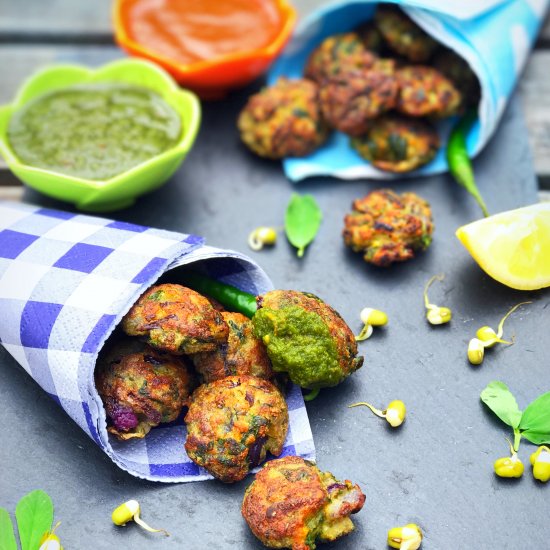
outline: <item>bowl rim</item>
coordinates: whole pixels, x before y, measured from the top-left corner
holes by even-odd
[[[276,37],[267,45],[259,48],[249,49],[220,55],[211,59],[196,61],[189,63],[182,63],[158,53],[141,43],[136,41],[129,36],[122,17],[122,9],[124,4],[134,0],[114,0],[112,10],[112,17],[114,24],[116,42],[124,48],[128,48],[142,56],[153,60],[165,66],[173,68],[183,75],[193,75],[225,64],[260,59],[271,59],[284,47],[294,28],[298,17],[296,9],[286,0],[272,0],[282,16],[282,25]]]
[[[123,58],[92,68],[78,64],[53,64],[40,69],[24,80],[18,89],[12,102],[0,106],[0,120],[11,117],[14,112],[28,101],[24,97],[27,91],[35,81],[49,74],[71,72],[75,74],[80,72],[83,78],[81,83],[87,82],[89,78],[94,77],[108,71],[110,76],[104,80],[110,82],[117,81],[113,76],[113,70],[130,68],[142,72],[144,68],[167,85],[168,95],[185,103],[190,109],[191,115],[182,126],[181,136],[177,143],[168,149],[108,179],[100,180],[95,180],[73,176],[52,170],[36,167],[21,161],[16,155],[11,146],[7,137],[0,133],[0,153],[4,158],[9,168],[14,172],[18,170],[30,174],[40,174],[49,176],[65,183],[96,190],[118,185],[123,181],[136,175],[152,166],[163,162],[181,154],[185,154],[191,147],[198,132],[201,116],[200,102],[198,98],[193,92],[181,88],[167,72],[157,65],[147,60],[128,58]],[[59,85],[53,84],[36,96],[44,95],[52,91],[67,88],[67,85]],[[180,120],[182,116],[178,113]]]

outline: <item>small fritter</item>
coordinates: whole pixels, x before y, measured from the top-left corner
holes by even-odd
[[[237,124],[243,142],[255,153],[260,156],[273,159],[280,159],[286,157],[301,157],[310,154],[324,142],[328,135],[328,129],[322,117],[318,103],[318,85],[307,79],[289,80],[281,77],[275,84],[250,97],[246,105],[239,115]]]
[[[380,54],[384,51],[384,46],[385,46],[383,38],[380,32],[372,20],[357,28],[356,32],[359,36],[363,44],[368,51]]]
[[[256,476],[255,480],[246,490],[241,509],[243,517],[256,537],[267,547],[276,548],[288,548],[294,550],[315,550],[317,538],[320,542],[333,541],[354,531],[354,525],[349,516],[360,511],[364,505],[365,497],[358,485],[354,485],[348,479],[341,483],[330,472],[321,472],[315,465],[296,456],[288,456],[268,462]]]
[[[253,326],[251,320],[239,313],[222,312],[223,317],[229,328],[229,334],[228,341],[213,352],[205,352],[193,355],[192,359],[195,367],[206,383],[233,375],[249,375],[269,380],[273,378],[273,373],[266,349],[262,341],[255,337],[253,333]]]
[[[326,79],[344,70],[363,69],[370,67],[375,61],[377,57],[373,52],[368,51],[359,35],[353,32],[331,35],[323,41],[310,55],[304,69],[304,76],[322,85]]]
[[[351,145],[356,151],[378,169],[391,172],[406,172],[411,171],[431,161],[435,156],[440,146],[440,142],[437,132],[432,125],[423,120],[394,114],[386,114],[372,122],[365,134],[351,140]]]
[[[404,193],[400,195],[388,189],[381,189],[370,193],[363,198],[355,200],[352,205],[353,211],[345,217],[343,236],[346,245],[351,247],[354,251],[363,253],[365,261],[374,265],[385,267],[395,262],[411,259],[417,251],[423,251],[430,245],[434,228],[429,203],[413,193]]]
[[[438,42],[433,39],[427,34],[401,10],[396,6],[380,4],[376,10],[374,20],[376,25],[389,47],[397,53],[404,56],[414,62],[424,62],[428,60],[438,47]]]
[[[257,298],[258,310],[252,320],[256,336],[260,338],[266,346],[274,371],[279,372],[287,372],[292,381],[302,387],[313,390],[338,384],[363,365],[363,356],[357,356],[358,351],[356,339],[347,324],[337,312],[315,295],[291,290],[273,290]]]
[[[323,115],[330,126],[352,136],[357,136],[366,132],[372,119],[393,108],[396,104],[398,92],[398,85],[394,69],[394,63],[390,60],[378,60],[371,68],[360,70],[356,69],[338,72],[326,80],[320,89],[320,102]]]
[[[480,97],[480,87],[478,79],[466,60],[450,49],[443,49],[435,55],[432,63],[433,67],[450,80],[461,94],[462,102],[461,106],[462,110],[467,107],[476,105],[479,101]]]
[[[228,328],[220,312],[214,309],[208,299],[191,289],[175,284],[161,284],[151,288],[141,296],[122,321],[122,328],[128,335],[145,337],[148,343],[155,348],[178,355],[195,353],[205,351],[213,351],[226,342],[228,335]]]
[[[223,482],[235,482],[245,477],[249,470],[263,462],[268,451],[276,457],[281,454],[288,429],[289,416],[286,403],[281,393],[270,381],[244,375],[227,377],[199,387],[190,398],[189,410],[185,418],[188,434],[185,446],[189,458]]]
[[[460,92],[456,89],[452,82],[435,69],[425,66],[405,66],[396,72],[400,90],[397,102],[397,109],[404,114],[417,117],[429,115],[433,115],[441,118],[456,114],[459,110],[462,100]]]
[[[110,424],[108,431],[122,440],[142,438],[154,427],[162,423],[174,421],[180,413],[196,384],[195,377],[192,371],[181,358],[160,353],[148,346],[141,353],[134,353],[102,362],[96,371],[96,388],[103,401]],[[116,357],[117,353],[111,357]]]

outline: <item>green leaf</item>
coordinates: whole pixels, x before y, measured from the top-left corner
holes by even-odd
[[[311,243],[317,234],[322,218],[322,213],[318,205],[313,196],[309,195],[301,195],[293,193],[287,208],[285,218],[285,232],[290,243],[298,249],[298,257],[302,257],[305,251],[305,247]]]
[[[540,396],[527,406],[523,414],[519,427],[523,437],[527,439],[531,442],[538,445],[550,443],[550,391]]]
[[[3,508],[0,508],[0,550],[17,550],[17,546],[14,533],[13,526],[10,516],[7,510]]]
[[[35,490],[24,496],[18,503],[16,507],[16,516],[21,546],[22,550],[38,550],[41,538],[44,533],[50,530],[53,522],[53,504],[48,494],[41,490]]]
[[[505,384],[499,381],[491,381],[481,393],[481,399],[503,422],[515,429],[519,426],[522,419],[522,414],[513,395]]]

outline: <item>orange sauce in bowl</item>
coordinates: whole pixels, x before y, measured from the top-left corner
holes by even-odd
[[[137,43],[155,50],[158,55],[186,64],[207,60],[221,56],[261,48],[270,44],[280,31],[283,24],[280,13],[275,2],[268,0],[129,0],[122,15],[129,37]]]

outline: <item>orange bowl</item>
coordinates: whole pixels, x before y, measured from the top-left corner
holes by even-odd
[[[289,39],[296,23],[297,15],[296,10],[285,0],[272,0],[280,16],[280,27],[276,35],[270,43],[260,48],[238,51],[217,56],[207,60],[202,60],[185,63],[165,56],[155,51],[154,44],[146,44],[138,42],[130,35],[125,16],[129,7],[137,0],[115,0],[113,7],[113,16],[116,42],[129,54],[153,61],[165,69],[182,85],[194,91],[203,99],[215,99],[224,97],[229,90],[245,86],[263,74],[281,51]]]

